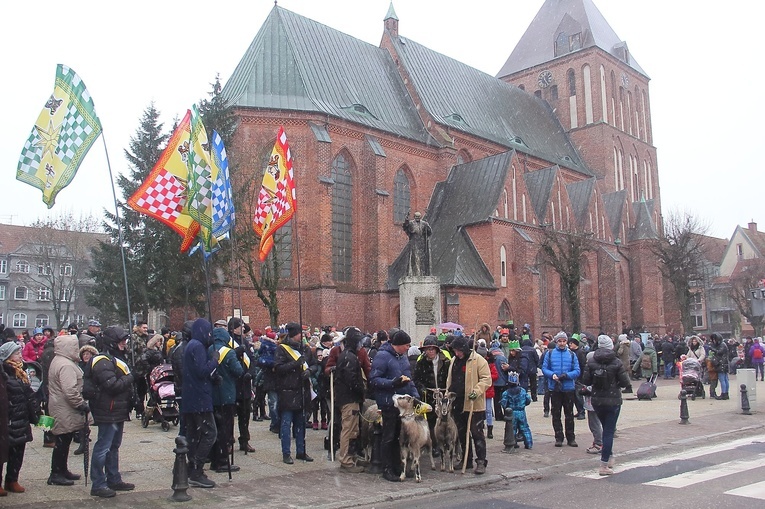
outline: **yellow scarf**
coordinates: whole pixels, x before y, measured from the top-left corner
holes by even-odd
[[[13,361],[9,359],[4,362],[12,367],[15,371],[15,376],[25,384],[30,385],[30,381],[27,374],[23,368],[23,362]]]

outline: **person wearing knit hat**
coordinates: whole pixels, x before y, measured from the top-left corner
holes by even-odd
[[[631,392],[632,388],[627,370],[615,353],[612,339],[608,336],[603,334],[598,337],[598,348],[590,354],[582,372],[581,382],[589,393],[590,402],[595,413],[602,426],[601,466],[598,473],[603,476],[612,475],[614,463],[613,450],[613,438],[622,403],[622,388],[627,392]]]
[[[573,352],[576,356],[581,370],[586,362],[586,352],[584,348],[581,348],[582,340],[582,336],[578,333],[573,333],[569,339],[569,350]],[[578,391],[574,391],[575,400],[574,401],[576,412],[574,417],[578,420],[585,420],[586,415],[583,396]]]
[[[406,354],[411,343],[411,338],[404,330],[397,330],[390,338],[388,342],[382,344],[372,362],[371,370],[369,378],[370,384],[374,391],[375,399],[382,416],[381,458],[383,467],[383,476],[387,481],[396,482],[401,480],[401,465],[399,447],[400,417],[398,408],[394,405],[393,394],[407,394],[419,399],[420,395],[412,379],[411,367]]]
[[[7,468],[4,487],[6,492],[17,493],[22,493],[26,490],[18,483],[19,475],[23,462],[26,443],[31,442],[33,438],[31,424],[36,423],[40,414],[39,403],[30,384],[29,378],[23,367],[23,360],[21,354],[21,348],[16,342],[8,342],[0,346],[0,368],[5,372],[0,374],[5,378],[5,386],[7,394],[7,403],[8,421],[7,436],[3,437],[7,444]],[[2,474],[2,463],[0,463],[0,478]]]
[[[306,360],[306,348],[302,342],[302,326],[295,322],[288,322],[285,327],[287,335],[276,350],[274,357],[274,370],[276,374],[276,388],[278,396],[278,409],[281,421],[280,432],[283,463],[290,465],[295,464],[290,451],[292,435],[295,436],[296,453],[295,458],[307,462],[312,462],[313,458],[307,454],[305,438],[305,414],[310,405],[311,395],[310,369]]]
[[[555,336],[556,347],[546,353],[542,368],[547,384],[547,388],[551,393],[551,407],[553,428],[555,435],[555,447],[563,447],[564,434],[569,446],[574,447],[578,446],[575,440],[574,419],[575,383],[581,372],[579,362],[575,353],[568,349],[568,335],[561,330]],[[565,415],[565,434],[563,424],[561,420],[561,409]]]
[[[500,405],[506,415],[512,412],[513,420],[506,422],[505,437],[505,451],[509,451],[512,448],[519,448],[513,437],[521,435],[523,438],[525,449],[531,449],[533,446],[533,439],[529,425],[525,409],[531,402],[531,397],[525,389],[519,386],[519,374],[513,371],[508,373],[509,388],[503,394],[501,398]]]
[[[453,413],[458,430],[458,438],[462,446],[463,456],[466,466],[472,464],[473,454],[473,443],[475,447],[475,467],[474,474],[481,475],[486,472],[486,439],[484,433],[484,426],[486,418],[486,393],[492,383],[491,373],[487,360],[470,349],[468,341],[462,336],[457,336],[452,342],[452,347],[455,355],[450,364],[446,386],[449,391],[455,393],[456,397],[454,401]],[[472,443],[467,437],[468,431],[472,439]]]

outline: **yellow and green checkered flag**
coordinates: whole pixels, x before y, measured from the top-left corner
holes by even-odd
[[[210,254],[217,243],[212,234],[213,198],[213,185],[218,176],[219,169],[213,162],[211,156],[211,146],[207,137],[206,130],[195,104],[192,108],[190,143],[187,165],[188,169],[188,196],[186,205],[188,213],[200,226],[200,238],[206,251]]]
[[[95,112],[93,101],[80,77],[70,67],[60,64],[57,67],[54,90],[41,112],[22,151],[17,168],[17,179],[43,191],[43,202],[50,208],[54,205],[57,194],[71,182],[88,151],[102,131],[100,122]]]

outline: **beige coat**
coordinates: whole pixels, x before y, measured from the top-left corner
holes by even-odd
[[[56,419],[52,431],[55,436],[81,430],[85,423],[85,416],[76,409],[86,401],[82,398],[83,378],[83,373],[78,364],[79,344],[77,336],[71,335],[65,335],[54,338],[54,357],[49,368],[48,379],[49,401],[48,407],[50,415]]]
[[[486,359],[476,353],[475,351],[471,351],[466,364],[465,381],[465,398],[462,411],[471,411],[478,412],[486,410],[486,403],[485,392],[492,384],[490,368]],[[449,368],[446,387],[451,387],[452,367],[455,365],[453,360]],[[468,395],[474,390],[478,397],[474,400],[469,400]]]

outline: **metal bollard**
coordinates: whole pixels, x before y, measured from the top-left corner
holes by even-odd
[[[382,466],[381,453],[382,423],[379,419],[373,424],[373,444],[371,457],[369,466],[365,468],[365,473],[376,474],[380,474],[383,470]]]
[[[188,445],[185,437],[179,435],[175,440],[176,448],[172,450],[176,455],[173,468],[173,479],[172,484],[173,494],[170,498],[171,501],[178,502],[184,502],[193,499],[187,492],[189,487],[188,480],[187,455],[188,451]]]
[[[750,410],[751,410],[748,394],[748,390],[746,384],[741,384],[740,386],[741,398],[741,402],[742,414],[747,415],[752,415]]]
[[[684,425],[689,424],[689,414],[687,402],[687,394],[685,390],[681,390],[678,397],[680,400],[680,424]]]
[[[505,409],[505,414],[504,418],[505,422],[505,427],[503,440],[504,450],[503,452],[512,452],[519,447],[517,441],[515,431],[513,410],[508,408],[509,409]]]

